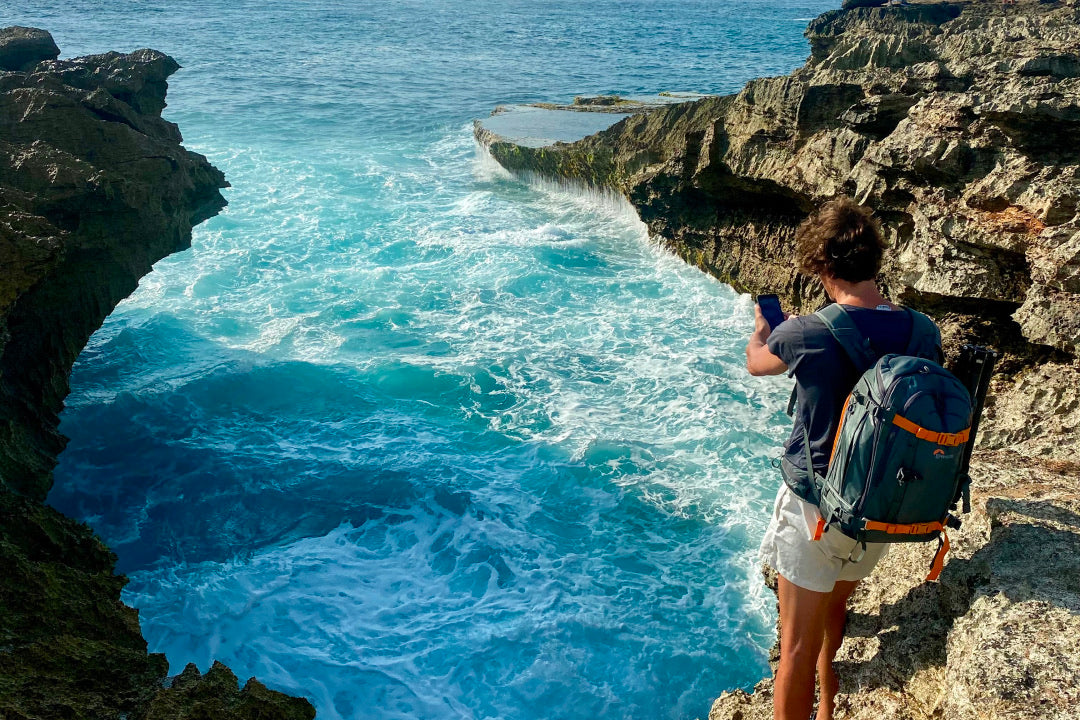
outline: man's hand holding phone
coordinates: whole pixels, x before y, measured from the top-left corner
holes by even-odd
[[[757,295],[756,302],[756,317],[759,313],[768,324],[770,332],[787,318],[781,307],[778,296],[774,294]]]
[[[754,375],[767,375],[778,374],[786,369],[786,364],[767,350],[766,341],[776,327],[792,315],[782,311],[777,294],[757,295],[755,305],[755,327],[747,346],[747,369]]]

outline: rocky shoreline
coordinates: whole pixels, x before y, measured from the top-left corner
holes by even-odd
[[[126,579],[114,573],[116,557],[87,527],[44,505],[57,457],[66,442],[57,430],[71,367],[90,336],[160,258],[190,246],[192,228],[224,207],[225,177],[202,156],[184,149],[178,126],[162,119],[168,77],[180,67],[173,59],[152,49],[60,60],[57,45],[45,30],[0,28],[0,309],[0,591],[0,716],[6,720],[69,718],[195,719],[200,718],[288,720],[315,717],[309,702],[271,691],[252,678],[241,689],[235,675],[218,663],[203,675],[192,665],[172,679],[164,655],[148,654],[135,611],[119,600]]]
[[[1080,447],[1080,148],[1080,12],[1076,2],[970,0],[830,12],[810,23],[811,58],[791,76],[755,80],[736,95],[639,110],[607,130],[578,142],[536,147],[516,145],[479,127],[476,136],[505,168],[614,189],[629,198],[654,236],[683,258],[744,292],[779,291],[791,307],[814,307],[823,294],[790,266],[790,242],[795,226],[817,202],[843,191],[878,209],[896,250],[884,278],[890,296],[937,316],[953,349],[966,341],[993,345],[1004,352],[975,467],[975,501],[939,584],[922,584],[927,548],[906,547],[892,553],[854,600],[847,639],[840,653],[842,718],[1075,718],[1080,694]],[[220,663],[202,675],[192,665],[173,678],[162,655],[148,654],[135,611],[120,602],[124,578],[114,574],[115,557],[87,527],[43,505],[64,440],[57,430],[70,367],[92,333],[160,258],[189,246],[192,227],[222,209],[225,178],[205,158],[182,148],[179,129],[160,117],[175,60],[149,49],[63,60],[48,33],[24,28],[0,29],[0,412],[0,687],[2,718],[312,718],[311,704],[238,679]],[[771,717],[769,679],[753,693],[726,693],[713,705],[712,720]]]
[[[883,275],[890,296],[933,315],[942,323],[949,348],[970,342],[992,345],[1006,353],[983,427],[983,447],[1016,449],[1032,456],[1070,458],[1080,452],[1080,243],[1077,215],[1080,157],[1073,140],[1080,126],[1079,26],[1077,4],[1030,2],[1007,6],[987,0],[963,3],[934,2],[830,12],[812,21],[807,30],[813,52],[806,65],[789,76],[751,81],[741,93],[640,112],[583,141],[535,147],[514,144],[476,124],[477,138],[506,169],[613,189],[627,196],[654,237],[680,256],[743,292],[779,292],[787,307],[814,308],[823,300],[821,287],[797,274],[790,263],[793,229],[818,203],[843,191],[876,208],[895,251]]]
[[[743,292],[779,292],[789,308],[812,309],[823,301],[822,289],[791,267],[791,241],[797,224],[820,202],[842,192],[876,208],[894,249],[882,281],[889,296],[935,316],[953,353],[964,343],[986,344],[1003,351],[984,418],[975,465],[975,508],[960,532],[940,583],[924,584],[926,547],[897,548],[854,598],[848,637],[841,649],[841,718],[1075,718],[1080,695],[1080,470],[1080,227],[1080,10],[1076,2],[970,0],[831,11],[808,24],[811,58],[790,76],[757,79],[735,94],[641,111],[582,141],[533,147],[516,144],[476,123],[475,137],[507,170],[615,190],[629,199],[655,238],[682,258]],[[715,703],[710,720],[771,717],[770,679],[751,693],[726,694]]]

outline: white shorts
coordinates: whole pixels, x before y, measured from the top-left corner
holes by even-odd
[[[786,483],[781,482],[772,517],[761,546],[762,559],[783,577],[799,587],[816,592],[831,592],[837,581],[857,581],[867,577],[888,548],[886,543],[867,543],[865,553],[861,543],[843,534],[838,527],[830,527],[817,542],[812,539],[820,517],[817,507],[804,501],[794,494]]]

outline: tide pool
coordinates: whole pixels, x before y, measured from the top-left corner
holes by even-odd
[[[755,553],[779,479],[769,464],[784,438],[786,382],[746,376],[742,353],[752,318],[750,301],[657,248],[624,200],[553,184],[524,184],[499,169],[472,141],[471,122],[501,103],[568,101],[577,93],[733,92],[751,77],[789,72],[808,55],[802,28],[832,3],[796,2],[372,2],[32,2],[6,14],[5,22],[48,28],[66,56],[149,46],[170,53],[185,67],[171,80],[166,117],[180,125],[188,147],[208,155],[232,183],[225,212],[195,229],[192,249],[162,260],[92,339],[76,366],[61,430],[70,437],[49,503],[90,524],[115,551],[151,650],[167,653],[173,672],[222,660],[238,674],[311,699],[322,718],[696,718],[722,690],[750,686],[763,676],[774,631],[773,598],[760,582]]]

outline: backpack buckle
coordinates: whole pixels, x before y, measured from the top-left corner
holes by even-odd
[[[849,561],[853,563],[858,563],[864,558],[868,548],[865,540],[860,540],[852,550],[848,557]],[[856,551],[858,551],[858,555],[855,556]]]
[[[921,476],[916,472],[907,468],[901,467],[897,473],[897,481],[900,486],[902,486],[909,482],[921,480]]]

